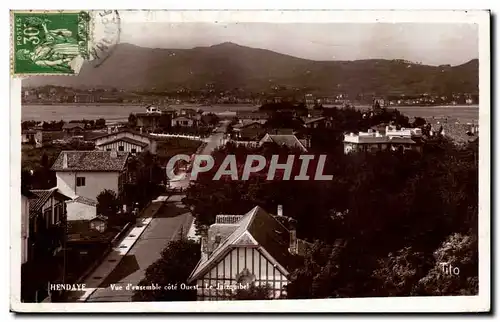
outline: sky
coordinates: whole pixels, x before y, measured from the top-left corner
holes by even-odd
[[[263,23],[201,23],[195,22],[177,23],[155,22],[128,22],[122,20],[120,42],[133,44],[144,47],[177,49],[216,45],[225,42],[231,42],[244,46],[266,49],[292,56],[314,60],[400,59],[404,59],[429,65],[439,65],[443,64],[460,65],[478,57],[478,28],[476,24],[462,23]]]

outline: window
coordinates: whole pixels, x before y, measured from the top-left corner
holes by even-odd
[[[133,148],[131,149],[131,153],[136,153],[137,151],[137,149]]]
[[[85,186],[85,177],[77,177],[77,187],[84,186]]]
[[[124,146],[119,146],[118,149],[118,151],[124,151]]]
[[[113,150],[111,148],[107,148],[107,149],[105,150],[109,152]]]

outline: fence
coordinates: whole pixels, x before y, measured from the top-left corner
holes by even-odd
[[[193,140],[197,140],[202,141],[205,139],[200,136],[187,135],[177,134],[170,134],[154,133],[150,133],[150,135],[159,137],[163,137],[170,138],[170,137],[177,138],[183,138]]]

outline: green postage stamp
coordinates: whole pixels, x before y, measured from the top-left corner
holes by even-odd
[[[12,11],[12,42],[11,73],[15,75],[52,74],[72,75],[78,73],[84,60],[88,59],[89,55],[90,32],[91,18],[88,12],[82,11],[56,11],[48,12],[26,11]]]

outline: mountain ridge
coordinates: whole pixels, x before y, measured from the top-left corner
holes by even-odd
[[[477,58],[456,66],[445,65],[435,66],[418,64],[402,60],[372,59],[345,61],[315,61],[279,53],[265,49],[248,47],[229,42],[216,45],[186,49],[148,48],[126,43],[117,44],[110,56],[101,66],[95,68],[85,63],[78,76],[34,76],[23,81],[23,86],[33,87],[47,85],[55,85],[79,88],[104,87],[113,87],[128,90],[155,89],[168,91],[184,88],[195,90],[206,89],[207,84],[213,84],[218,91],[238,88],[251,92],[269,92],[274,87],[279,86],[284,88],[305,90],[315,93],[332,93],[336,92],[355,93],[371,92],[385,94],[391,92],[414,93],[435,92],[439,93],[456,92],[478,92],[478,62]]]

